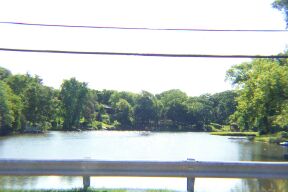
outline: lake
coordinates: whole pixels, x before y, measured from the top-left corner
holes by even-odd
[[[95,131],[73,132],[60,132],[52,131],[45,134],[37,135],[20,135],[16,136],[0,137],[0,158],[6,158],[29,159],[84,159],[107,160],[150,160],[171,161],[184,160],[191,158],[201,161],[283,161],[283,154],[288,152],[286,148],[274,144],[258,143],[221,136],[213,136],[206,133],[189,133],[153,132],[121,131]],[[286,192],[288,188],[288,180],[230,179],[216,179],[196,178],[195,187],[195,192],[240,192],[244,191],[257,192]],[[118,188],[141,189],[169,189],[179,191],[186,191],[186,179],[178,178],[130,178],[92,177],[90,186],[98,188]],[[65,177],[51,176],[49,177],[0,177],[0,189],[38,189],[63,188],[67,189],[71,188],[82,187],[82,177]]]

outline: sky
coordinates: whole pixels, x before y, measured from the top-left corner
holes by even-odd
[[[0,0],[0,21],[53,24],[103,26],[129,27],[173,28],[236,29],[286,29],[283,13],[271,7],[273,0],[208,0],[204,1],[190,0],[100,0]],[[88,83],[89,88],[100,90],[109,89],[139,93],[143,90],[156,94],[171,89],[179,89],[191,96],[195,96],[208,93],[214,93],[232,89],[230,83],[225,81],[225,73],[231,66],[250,60],[248,59],[179,58],[142,57],[128,56],[78,55],[34,53],[21,53],[0,51],[0,66],[7,68],[14,74],[37,74],[42,78],[45,85],[60,88],[63,79],[74,77],[78,80]],[[71,50],[75,51],[93,51],[188,54],[236,54],[265,55],[278,54],[288,48],[288,33],[226,32],[159,31],[96,29],[45,27],[0,24],[0,48]]]

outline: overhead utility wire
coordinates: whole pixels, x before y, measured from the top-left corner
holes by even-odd
[[[46,27],[54,27],[73,28],[82,28],[101,29],[107,29],[126,30],[142,30],[161,31],[193,31],[212,32],[288,32],[288,30],[265,29],[256,30],[256,29],[209,29],[189,28],[156,28],[136,27],[124,27],[104,26],[94,26],[74,25],[70,25],[50,24],[32,23],[16,22],[12,22],[0,21],[0,24],[4,24],[21,25],[31,26]]]
[[[97,52],[77,51],[56,50],[52,50],[24,49],[20,49],[4,48],[0,48],[0,51],[21,52],[40,53],[44,53],[65,54],[73,54],[94,55],[104,55],[125,56],[135,56],[156,57],[168,57],[189,58],[279,58],[277,59],[284,58],[288,58],[288,55],[223,55],[203,54],[177,54],[147,53],[139,53],[119,52]]]

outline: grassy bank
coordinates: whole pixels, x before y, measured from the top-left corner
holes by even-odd
[[[220,131],[216,132],[212,132],[209,134],[214,135],[223,136],[248,137],[253,137],[253,140],[257,142],[275,143],[279,144],[281,142],[286,141],[288,140],[288,136],[287,132],[277,132],[279,133],[261,135],[257,132],[235,132],[223,131]]]
[[[245,136],[249,137],[247,136],[258,137],[259,135],[259,133],[257,132],[213,132],[209,133],[212,135],[227,136]]]
[[[288,136],[287,132],[279,132],[277,133],[271,134],[261,135],[257,137],[255,137],[255,141],[261,142],[274,143],[278,143],[283,142],[288,140]]]

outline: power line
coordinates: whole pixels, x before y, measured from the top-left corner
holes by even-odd
[[[22,25],[30,26],[47,27],[53,27],[72,28],[76,28],[105,29],[127,30],[142,30],[161,31],[187,31],[214,32],[288,32],[288,30],[268,29],[262,29],[258,30],[254,29],[209,29],[189,28],[156,28],[136,27],[124,27],[104,26],[94,26],[74,25],[70,25],[50,24],[32,23],[16,22],[12,22],[0,21],[0,24]]]
[[[29,49],[20,49],[4,48],[0,48],[0,51],[19,52],[36,53],[40,53],[61,54],[70,54],[91,55],[102,55],[123,56],[134,56],[155,57],[167,57],[188,58],[273,58],[277,59],[284,58],[288,58],[288,55],[224,55],[204,54],[174,54],[154,53],[141,53],[121,52],[103,52],[83,51],[76,51],[56,50],[49,50]]]

